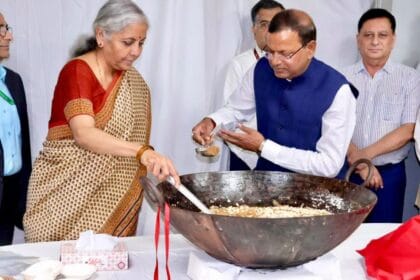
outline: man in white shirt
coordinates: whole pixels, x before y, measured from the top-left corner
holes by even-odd
[[[255,170],[282,170],[329,177],[336,177],[342,168],[355,124],[355,111],[356,99],[345,77],[329,66],[313,57],[316,49],[316,28],[311,18],[305,12],[297,10],[284,10],[273,17],[266,36],[266,56],[260,59],[245,75],[240,86],[230,98],[227,104],[216,112],[206,117],[193,128],[193,139],[200,144],[207,144],[211,142],[211,132],[217,124],[248,121],[256,115],[258,130],[241,125],[241,133],[221,129],[219,134],[224,140],[239,146],[244,149],[257,152],[260,156]]]
[[[266,46],[265,37],[269,24],[274,15],[285,9],[281,4],[273,0],[259,0],[253,7],[251,11],[252,27],[252,31],[254,38],[256,44],[254,48],[248,50],[240,54],[233,58],[228,68],[224,88],[224,101],[226,103],[231,95],[239,86],[241,81],[245,74],[263,55],[262,49]],[[231,151],[230,156],[230,170],[243,170],[254,169],[257,163],[258,155],[254,152],[243,149],[235,145],[228,143],[228,145]],[[245,125],[256,129],[256,120],[254,117],[251,121],[246,123]]]
[[[361,158],[370,159],[375,166],[374,175],[369,184],[378,197],[378,202],[366,221],[371,222],[402,222],[406,181],[404,160],[407,156],[410,148],[410,141],[413,136],[414,125],[419,104],[420,92],[420,76],[417,71],[401,64],[392,63],[389,58],[395,42],[395,28],[396,24],[394,16],[384,9],[370,9],[361,16],[358,25],[357,43],[362,60],[342,71],[347,78],[359,91],[356,113],[357,117],[355,131],[348,152],[348,162],[352,163]],[[361,168],[359,172],[360,177],[356,175],[351,179],[357,183],[366,178],[367,168]]]

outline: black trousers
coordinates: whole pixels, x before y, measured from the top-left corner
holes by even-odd
[[[20,189],[18,186],[19,179],[18,175],[14,175],[10,176],[3,176],[3,183],[4,183],[2,200],[0,204],[0,246],[4,245],[8,245],[12,243],[14,230],[15,225],[22,229],[22,224],[23,214],[20,206],[19,208],[18,206],[21,195],[20,193]]]

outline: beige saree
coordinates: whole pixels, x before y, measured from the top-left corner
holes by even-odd
[[[138,178],[146,173],[145,168],[140,166],[135,158],[96,154],[77,146],[73,139],[58,140],[60,135],[69,133],[68,128],[60,128],[50,129],[42,151],[36,160],[30,180],[28,193],[27,208],[24,219],[25,240],[31,242],[78,239],[80,231],[92,230],[98,233],[107,233],[116,236],[129,236],[135,234],[139,210],[141,206],[143,197],[143,191]],[[151,119],[149,90],[145,82],[134,68],[123,73],[110,94],[107,98],[103,107],[95,116],[96,125],[111,135],[124,140],[148,144],[149,140]],[[83,99],[76,101],[83,103]]]

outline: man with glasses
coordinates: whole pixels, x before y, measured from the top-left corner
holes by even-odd
[[[370,9],[361,16],[358,25],[357,43],[361,57],[361,61],[343,70],[343,74],[358,88],[360,95],[357,101],[357,112],[356,126],[348,152],[348,162],[352,163],[360,158],[369,158],[375,166],[374,175],[370,182],[371,187],[378,197],[378,201],[375,207],[366,220],[372,222],[402,222],[406,181],[404,160],[410,151],[410,141],[413,137],[413,133],[420,96],[420,76],[417,71],[409,67],[391,62],[389,58],[395,43],[395,32],[396,22],[394,16],[384,9]],[[367,176],[367,168],[362,168],[354,178],[355,182],[359,182]]]
[[[224,140],[260,154],[256,168],[258,170],[274,170],[289,171],[329,177],[338,176],[342,168],[355,123],[355,109],[356,99],[345,77],[329,66],[314,58],[316,46],[316,28],[311,18],[305,12],[297,10],[284,10],[273,17],[266,36],[266,57],[262,58],[247,72],[239,88],[229,99],[228,103],[221,109],[205,118],[193,128],[193,139],[201,144],[207,144],[212,140],[210,134],[216,124],[247,121],[256,114],[257,118],[257,130],[241,125],[242,134],[222,129],[219,134]]]
[[[251,11],[252,27],[252,31],[254,38],[256,44],[254,48],[248,50],[240,54],[233,58],[228,68],[224,88],[224,99],[225,103],[232,94],[238,87],[246,72],[257,62],[260,57],[264,56],[263,48],[266,46],[265,37],[271,20],[274,16],[276,14],[284,9],[283,5],[273,0],[259,0],[253,7]],[[255,168],[258,159],[258,155],[251,151],[244,150],[239,147],[229,143],[228,144],[231,151],[230,156],[230,161],[229,170],[246,170]],[[256,128],[256,121],[254,117],[251,121],[244,124],[250,127]]]
[[[31,160],[28,123],[25,93],[22,81],[19,75],[1,64],[3,60],[9,57],[9,50],[10,44],[13,38],[11,28],[6,22],[2,14],[0,12],[0,245],[6,245],[11,244],[13,239],[14,227],[16,226],[22,229],[22,218],[25,211],[27,190],[28,182],[31,170]]]

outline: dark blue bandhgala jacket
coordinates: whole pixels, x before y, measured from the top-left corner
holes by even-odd
[[[258,62],[255,68],[254,75],[254,86],[256,105],[256,110],[258,130],[264,137],[284,146],[305,150],[315,151],[317,141],[321,138],[322,117],[333,101],[340,87],[344,84],[348,83],[345,77],[329,66],[314,58],[312,60],[304,74],[290,81],[276,77],[266,58],[262,58]],[[260,157],[255,170],[287,171],[293,172]]]

